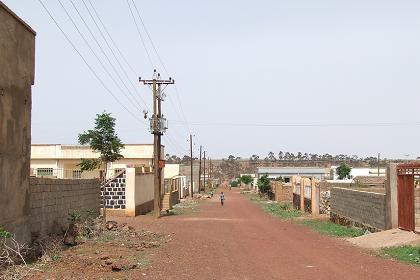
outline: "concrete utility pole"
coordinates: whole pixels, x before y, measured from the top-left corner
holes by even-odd
[[[150,130],[154,137],[154,159],[153,163],[154,175],[154,209],[156,213],[156,217],[160,217],[161,213],[161,184],[162,186],[161,178],[162,180],[161,171],[164,166],[164,162],[161,158],[161,137],[167,129],[167,122],[165,118],[163,118],[161,107],[162,95],[161,89],[161,85],[174,84],[175,81],[171,78],[168,80],[160,80],[160,74],[156,74],[156,69],[154,72],[153,79],[149,80],[144,80],[139,77],[139,82],[143,82],[143,84],[148,85],[152,85],[153,93],[153,116],[149,118],[150,122]],[[145,112],[145,118],[147,118],[147,112]]]
[[[205,194],[206,186],[206,151],[204,151],[204,155],[203,157],[204,163],[203,167],[204,173],[203,184],[204,192]]]
[[[192,199],[193,197],[194,188],[193,183],[193,149],[192,136],[190,133],[190,154],[191,170],[191,190],[190,195]]]
[[[202,147],[200,144],[200,150],[199,165],[199,193],[201,190],[201,177],[202,169],[201,171],[202,161]]]

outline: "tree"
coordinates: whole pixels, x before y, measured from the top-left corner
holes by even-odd
[[[78,141],[80,145],[89,145],[93,152],[99,153],[99,157],[96,159],[82,159],[82,162],[77,166],[80,166],[82,172],[92,170],[103,168],[104,169],[103,176],[103,184],[105,184],[107,176],[107,168],[108,164],[124,157],[120,153],[121,149],[124,147],[115,130],[115,118],[111,117],[110,113],[103,112],[102,114],[97,114],[95,121],[95,128],[84,132],[78,135]],[[104,222],[106,222],[106,214],[105,195],[103,195],[103,212]]]
[[[275,162],[277,160],[273,152],[269,152],[268,155],[268,159],[273,162]]]
[[[284,182],[282,181],[284,181],[282,176],[279,176],[275,178],[274,181]]]
[[[252,176],[250,175],[242,175],[240,179],[240,181],[246,185],[249,185],[253,180]]]
[[[347,178],[349,178],[350,180],[351,167],[344,163],[337,167],[336,169],[336,173],[337,173],[340,180]]]
[[[260,178],[259,178],[257,182],[259,190],[261,193],[266,194],[271,191],[271,183],[267,175],[264,175]]]
[[[278,155],[278,157],[280,161],[284,159],[283,158],[284,155],[282,151],[280,151]]]
[[[231,180],[230,186],[235,188],[238,187],[238,181],[234,180],[232,182]]]

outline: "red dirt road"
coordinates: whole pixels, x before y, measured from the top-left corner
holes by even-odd
[[[369,255],[360,249],[348,245],[345,241],[320,235],[304,227],[274,218],[265,213],[236,190],[226,191],[226,206],[221,207],[217,197],[202,204],[200,213],[189,216],[170,216],[155,220],[141,218],[123,219],[133,225],[173,235],[172,241],[158,249],[152,257],[152,267],[146,271],[146,276],[142,275],[141,279],[261,279],[368,279],[420,279],[420,268],[411,266]]]

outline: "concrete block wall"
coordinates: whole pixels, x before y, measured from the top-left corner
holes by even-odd
[[[386,200],[386,195],[382,194],[362,191],[343,188],[332,188],[331,193],[331,211],[330,216],[332,221],[344,225],[352,225],[364,228],[373,231],[377,231],[391,228],[387,221]]]
[[[32,235],[46,235],[52,233],[60,233],[67,228],[68,223],[69,211],[76,210],[83,214],[87,210],[96,209],[99,214],[100,198],[100,182],[96,179],[88,179],[78,180],[62,179],[30,178],[30,230]]]

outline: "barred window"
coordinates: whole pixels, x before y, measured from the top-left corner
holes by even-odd
[[[37,168],[37,176],[40,177],[49,176],[53,176],[53,168]]]

